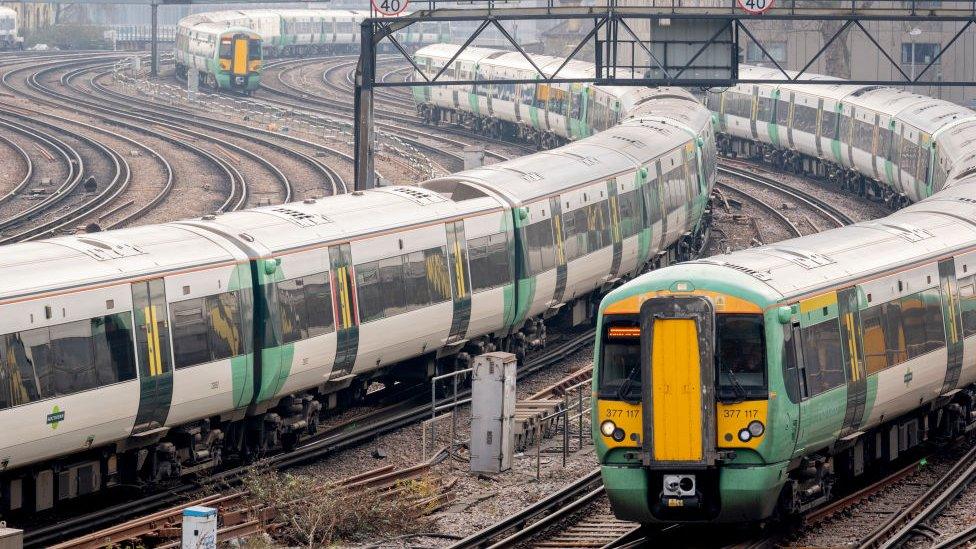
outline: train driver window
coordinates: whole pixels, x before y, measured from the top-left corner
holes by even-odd
[[[716,339],[715,346],[717,389],[718,399],[725,401],[735,401],[751,398],[767,398],[764,326],[762,316],[758,314],[718,314],[716,320]]]
[[[599,398],[635,402],[641,400],[641,359],[640,329],[637,318],[626,318],[626,320],[615,320],[607,319],[602,345],[602,355],[600,363]]]
[[[844,384],[846,380],[841,350],[841,340],[839,322],[835,318],[801,329],[801,335],[804,365],[806,370],[805,379],[809,395],[814,396]]]

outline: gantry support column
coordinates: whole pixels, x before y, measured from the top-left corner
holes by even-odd
[[[373,86],[375,78],[375,70],[376,56],[372,22],[365,20],[361,26],[361,41],[360,56],[355,75],[354,118],[355,186],[355,190],[361,190],[372,189],[375,185],[373,129]]]
[[[157,77],[158,75],[158,4],[154,2],[151,5],[151,49],[150,72],[150,77]]]

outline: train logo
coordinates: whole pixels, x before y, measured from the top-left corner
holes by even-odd
[[[61,422],[64,421],[65,416],[65,412],[59,408],[56,404],[52,409],[51,413],[47,415],[46,423],[51,426],[52,430],[56,430]]]

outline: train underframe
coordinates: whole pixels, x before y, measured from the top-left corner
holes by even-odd
[[[731,158],[739,158],[759,161],[787,172],[806,175],[826,180],[836,185],[842,190],[867,199],[884,204],[892,210],[897,210],[912,203],[904,193],[896,192],[891,187],[864,175],[852,168],[844,167],[821,158],[812,157],[795,150],[776,147],[766,143],[760,143],[719,132],[716,136],[716,143],[719,153]]]
[[[419,103],[417,107],[418,115],[425,124],[433,125],[446,124],[453,124],[495,139],[508,140],[517,140],[521,142],[534,144],[539,150],[552,149],[567,143],[566,139],[549,130],[538,129],[522,124],[518,124],[498,119],[450,109],[446,109],[425,103]]]

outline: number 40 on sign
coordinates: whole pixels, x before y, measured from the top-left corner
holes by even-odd
[[[404,12],[409,4],[409,0],[371,0],[372,7],[379,13],[386,16],[394,16],[399,15]]]
[[[762,14],[772,8],[774,0],[737,0],[738,6],[747,12],[755,15]]]

